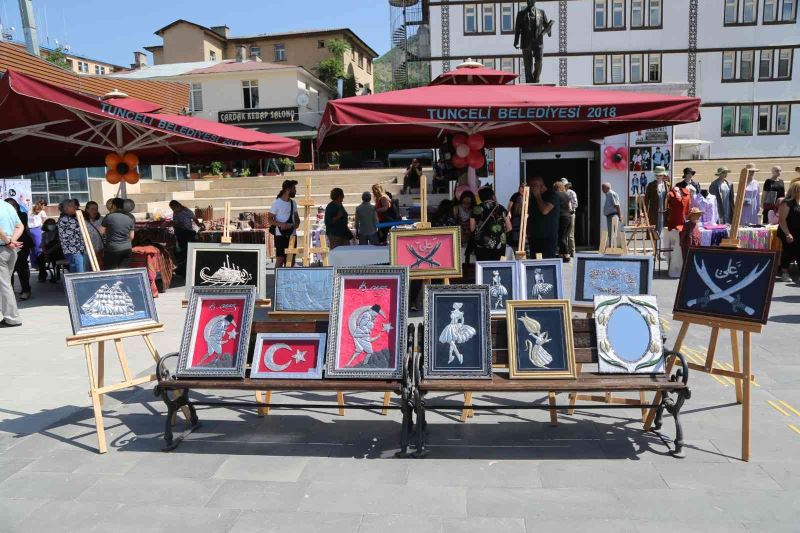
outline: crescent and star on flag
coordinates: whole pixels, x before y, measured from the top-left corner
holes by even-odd
[[[294,349],[286,343],[277,343],[270,346],[264,353],[263,359],[265,365],[270,371],[277,372],[281,372],[287,369],[292,363],[297,364],[305,361],[307,352],[295,348],[295,353],[290,356],[288,361],[283,364],[279,365],[275,362],[275,356],[279,350],[286,350],[290,351]]]

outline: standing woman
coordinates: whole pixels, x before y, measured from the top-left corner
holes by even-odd
[[[185,276],[187,255],[188,247],[188,243],[196,241],[197,234],[194,228],[194,224],[202,228],[202,225],[192,210],[186,207],[176,200],[169,201],[169,206],[173,213],[173,227],[178,247],[176,254],[177,267],[176,272],[178,275]]]
[[[788,271],[792,261],[797,261],[800,266],[800,181],[794,181],[789,186],[784,200],[780,205],[778,209],[779,219],[779,224],[778,235],[783,244],[783,248],[781,254],[781,273],[778,280],[786,282],[791,281]]]
[[[347,245],[351,244],[353,235],[348,226],[348,214],[343,205],[343,201],[345,196],[341,188],[336,187],[331,190],[330,194],[331,202],[326,206],[324,221],[327,236],[329,240],[330,248],[332,250],[339,246]]]
[[[112,270],[126,267],[132,253],[132,242],[134,235],[134,221],[124,210],[124,202],[122,198],[114,198],[111,207],[111,211],[103,220],[101,224],[101,231],[104,237],[104,270]]]
[[[374,184],[372,187],[372,191],[375,203],[375,210],[378,216],[379,223],[394,221],[394,214],[391,200],[386,193],[384,187],[379,184]],[[385,243],[388,235],[388,228],[380,228],[378,232],[381,243]]]
[[[558,181],[553,184],[554,191],[557,198],[560,203],[558,227],[558,246],[559,252],[564,262],[569,262],[570,258],[569,249],[569,236],[572,224],[572,216],[570,212],[570,199],[565,186],[562,182]]]
[[[13,207],[23,225],[23,232],[18,241],[22,246],[17,251],[17,259],[11,277],[11,282],[13,287],[13,273],[17,274],[21,287],[20,300],[24,301],[29,299],[31,295],[30,277],[29,256],[34,247],[34,242],[28,228],[28,214],[21,211],[19,204],[14,198],[7,198],[5,201]]]
[[[475,211],[477,202],[474,193],[470,191],[464,191],[459,198],[459,203],[456,211],[456,215],[461,231],[462,263],[469,264],[470,257],[475,249],[475,245],[473,237],[475,228],[474,219]]]
[[[104,246],[102,224],[104,217],[99,212],[99,205],[95,201],[90,201],[86,203],[84,210],[86,216],[87,228],[93,249],[98,260],[101,269],[103,269],[103,254]]]
[[[508,244],[515,252],[518,248],[520,235],[522,214],[522,206],[523,200],[524,184],[520,184],[518,191],[511,196],[508,206],[508,212],[511,218],[511,230],[509,234]]]
[[[45,209],[47,203],[41,200],[35,203],[31,211],[28,215],[28,226],[31,237],[33,241],[33,246],[30,259],[33,267],[38,269],[39,266],[37,262],[41,247],[42,229],[44,222],[48,219]]]

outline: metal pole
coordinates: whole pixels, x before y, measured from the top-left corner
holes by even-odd
[[[27,50],[31,55],[40,56],[40,52],[38,39],[38,35],[35,17],[33,9],[32,0],[19,0],[20,14],[25,36]]]

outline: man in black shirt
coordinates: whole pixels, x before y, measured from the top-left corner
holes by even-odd
[[[543,259],[556,258],[558,251],[557,247],[559,218],[560,214],[559,202],[554,192],[546,187],[541,176],[533,176],[528,181],[530,192],[527,233],[531,258],[536,258],[536,253],[541,253]]]

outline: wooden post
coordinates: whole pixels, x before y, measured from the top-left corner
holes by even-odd
[[[230,234],[229,224],[230,225],[231,201],[225,201],[224,206],[223,230],[223,234],[221,238],[220,242],[224,244],[230,244],[232,241]]]
[[[306,193],[303,202],[304,212],[305,218],[304,222],[303,251],[302,256],[303,266],[307,267],[310,266],[311,250],[311,207],[313,207],[312,188],[312,181],[310,177],[306,179]]]
[[[381,411],[381,415],[386,416],[388,415],[388,408],[391,402],[391,392],[387,391],[384,393],[383,406],[383,407]]]
[[[420,223],[416,226],[420,229],[427,229],[431,227],[431,225],[428,220],[427,197],[427,178],[423,173],[420,177]]]
[[[339,416],[345,416],[344,399],[344,393],[341,391],[337,391],[337,403],[339,407],[339,408],[338,412]]]
[[[91,270],[96,272],[100,270],[95,251],[90,238],[83,213],[81,210],[77,210],[76,215],[81,235],[87,255],[88,256]]]
[[[557,416],[557,412],[554,408],[556,404],[556,396],[555,392],[548,392],[548,398],[549,404],[551,408],[549,409],[550,417],[550,426],[554,427],[558,426]]]
[[[729,235],[727,239],[722,239],[721,246],[734,247],[739,247],[738,232],[742,214],[747,184],[748,170],[744,167],[740,172],[739,180],[737,188],[737,194],[734,207]]]
[[[741,372],[739,350],[738,335],[735,330],[731,329],[730,334],[732,353],[732,364],[735,372]],[[743,383],[743,379],[736,379],[735,382],[736,400],[740,405],[743,401],[743,392],[742,387]]]
[[[743,461],[749,461],[750,455],[750,430],[751,408],[751,388],[752,384],[751,367],[751,333],[748,331],[743,331],[743,381],[742,385],[743,389],[742,402],[742,440],[741,457]]]
[[[530,196],[530,188],[526,184],[523,188],[522,199],[522,207],[520,219],[520,230],[518,246],[514,256],[518,259],[525,259],[526,257],[525,245],[527,237],[527,227]]]

